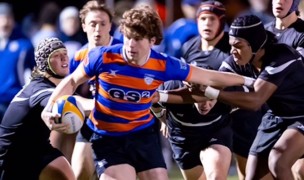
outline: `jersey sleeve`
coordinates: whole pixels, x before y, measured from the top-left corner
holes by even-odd
[[[171,80],[179,80],[183,81],[189,79],[189,78],[191,74],[191,69],[190,65],[183,61],[173,57],[169,56],[167,57],[166,66],[166,73],[165,71],[166,76],[165,79],[166,81]]]
[[[70,74],[74,72],[80,63],[82,61],[76,61],[75,56],[74,57],[70,59],[69,68]]]

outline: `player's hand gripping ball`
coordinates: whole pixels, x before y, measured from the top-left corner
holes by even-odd
[[[83,124],[85,118],[85,114],[83,108],[79,102],[77,102],[76,98],[73,96],[61,96],[54,104],[52,110],[53,113],[61,114],[61,116],[56,123],[62,123],[69,124],[69,129],[64,133],[70,134],[75,133],[80,130]]]

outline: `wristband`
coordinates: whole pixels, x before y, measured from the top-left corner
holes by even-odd
[[[205,90],[204,94],[207,98],[212,99],[217,99],[219,95],[220,91],[220,90],[213,88],[209,86],[207,86],[207,88]]]
[[[169,94],[168,96],[167,91],[159,91],[159,102],[167,102],[169,97]]]
[[[248,87],[253,87],[255,80],[254,78],[247,77],[243,76],[244,80],[244,85]]]

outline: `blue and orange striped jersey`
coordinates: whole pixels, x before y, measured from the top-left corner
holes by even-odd
[[[155,92],[159,85],[168,80],[188,80],[192,74],[191,66],[175,58],[157,52],[152,50],[146,63],[142,66],[136,66],[127,62],[123,49],[123,44],[107,47],[98,47],[91,50],[87,58],[83,63],[83,73],[90,77],[95,77],[98,79],[97,83],[95,101],[95,107],[91,113],[89,119],[88,124],[90,128],[99,134],[117,136],[122,135],[140,130],[153,124],[155,120],[153,116],[150,112],[151,102],[153,93]]]
[[[88,46],[88,44],[85,44],[82,48],[75,53],[74,57],[70,59],[70,62],[69,67],[70,73],[74,72],[78,66],[86,57],[89,51]],[[109,45],[113,45],[123,43],[119,40],[115,39],[116,38],[111,37],[111,39]]]

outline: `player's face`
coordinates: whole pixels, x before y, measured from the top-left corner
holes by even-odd
[[[155,40],[152,38],[153,39],[143,38],[139,39],[130,37],[127,37],[125,34],[124,37],[124,49],[128,60],[139,62],[139,61],[141,62],[145,60],[149,54],[149,53],[151,49],[154,44]]]
[[[55,73],[60,76],[65,76],[69,74],[69,67],[68,65],[69,61],[67,53],[67,50],[64,48],[63,48],[56,50],[50,57],[50,65]]]
[[[209,113],[210,111],[215,105],[217,101],[215,100],[209,100],[207,101],[202,102],[198,103],[195,103],[195,106],[197,110],[201,115],[205,115]]]
[[[217,34],[218,31],[220,26],[220,22],[218,18],[215,14],[209,14],[203,13],[197,18],[198,28],[199,32],[202,38],[208,41],[209,40],[213,40]]]
[[[272,9],[274,16],[280,18],[284,18],[287,14],[290,9],[293,2],[293,0],[272,0]]]
[[[235,62],[239,65],[243,65],[248,64],[253,54],[252,53],[251,47],[247,41],[245,39],[233,37],[231,35],[229,38],[229,43],[231,46],[231,53],[233,57]]]
[[[0,38],[8,38],[10,35],[13,29],[14,25],[14,20],[12,16],[6,15],[0,15]]]
[[[87,13],[87,15],[85,19],[85,23],[82,24],[83,31],[88,34],[87,35],[88,41],[91,48],[98,46],[105,45],[109,42],[110,35],[109,35],[111,28],[111,23],[108,14],[102,11],[94,10],[96,11],[91,11]]]

